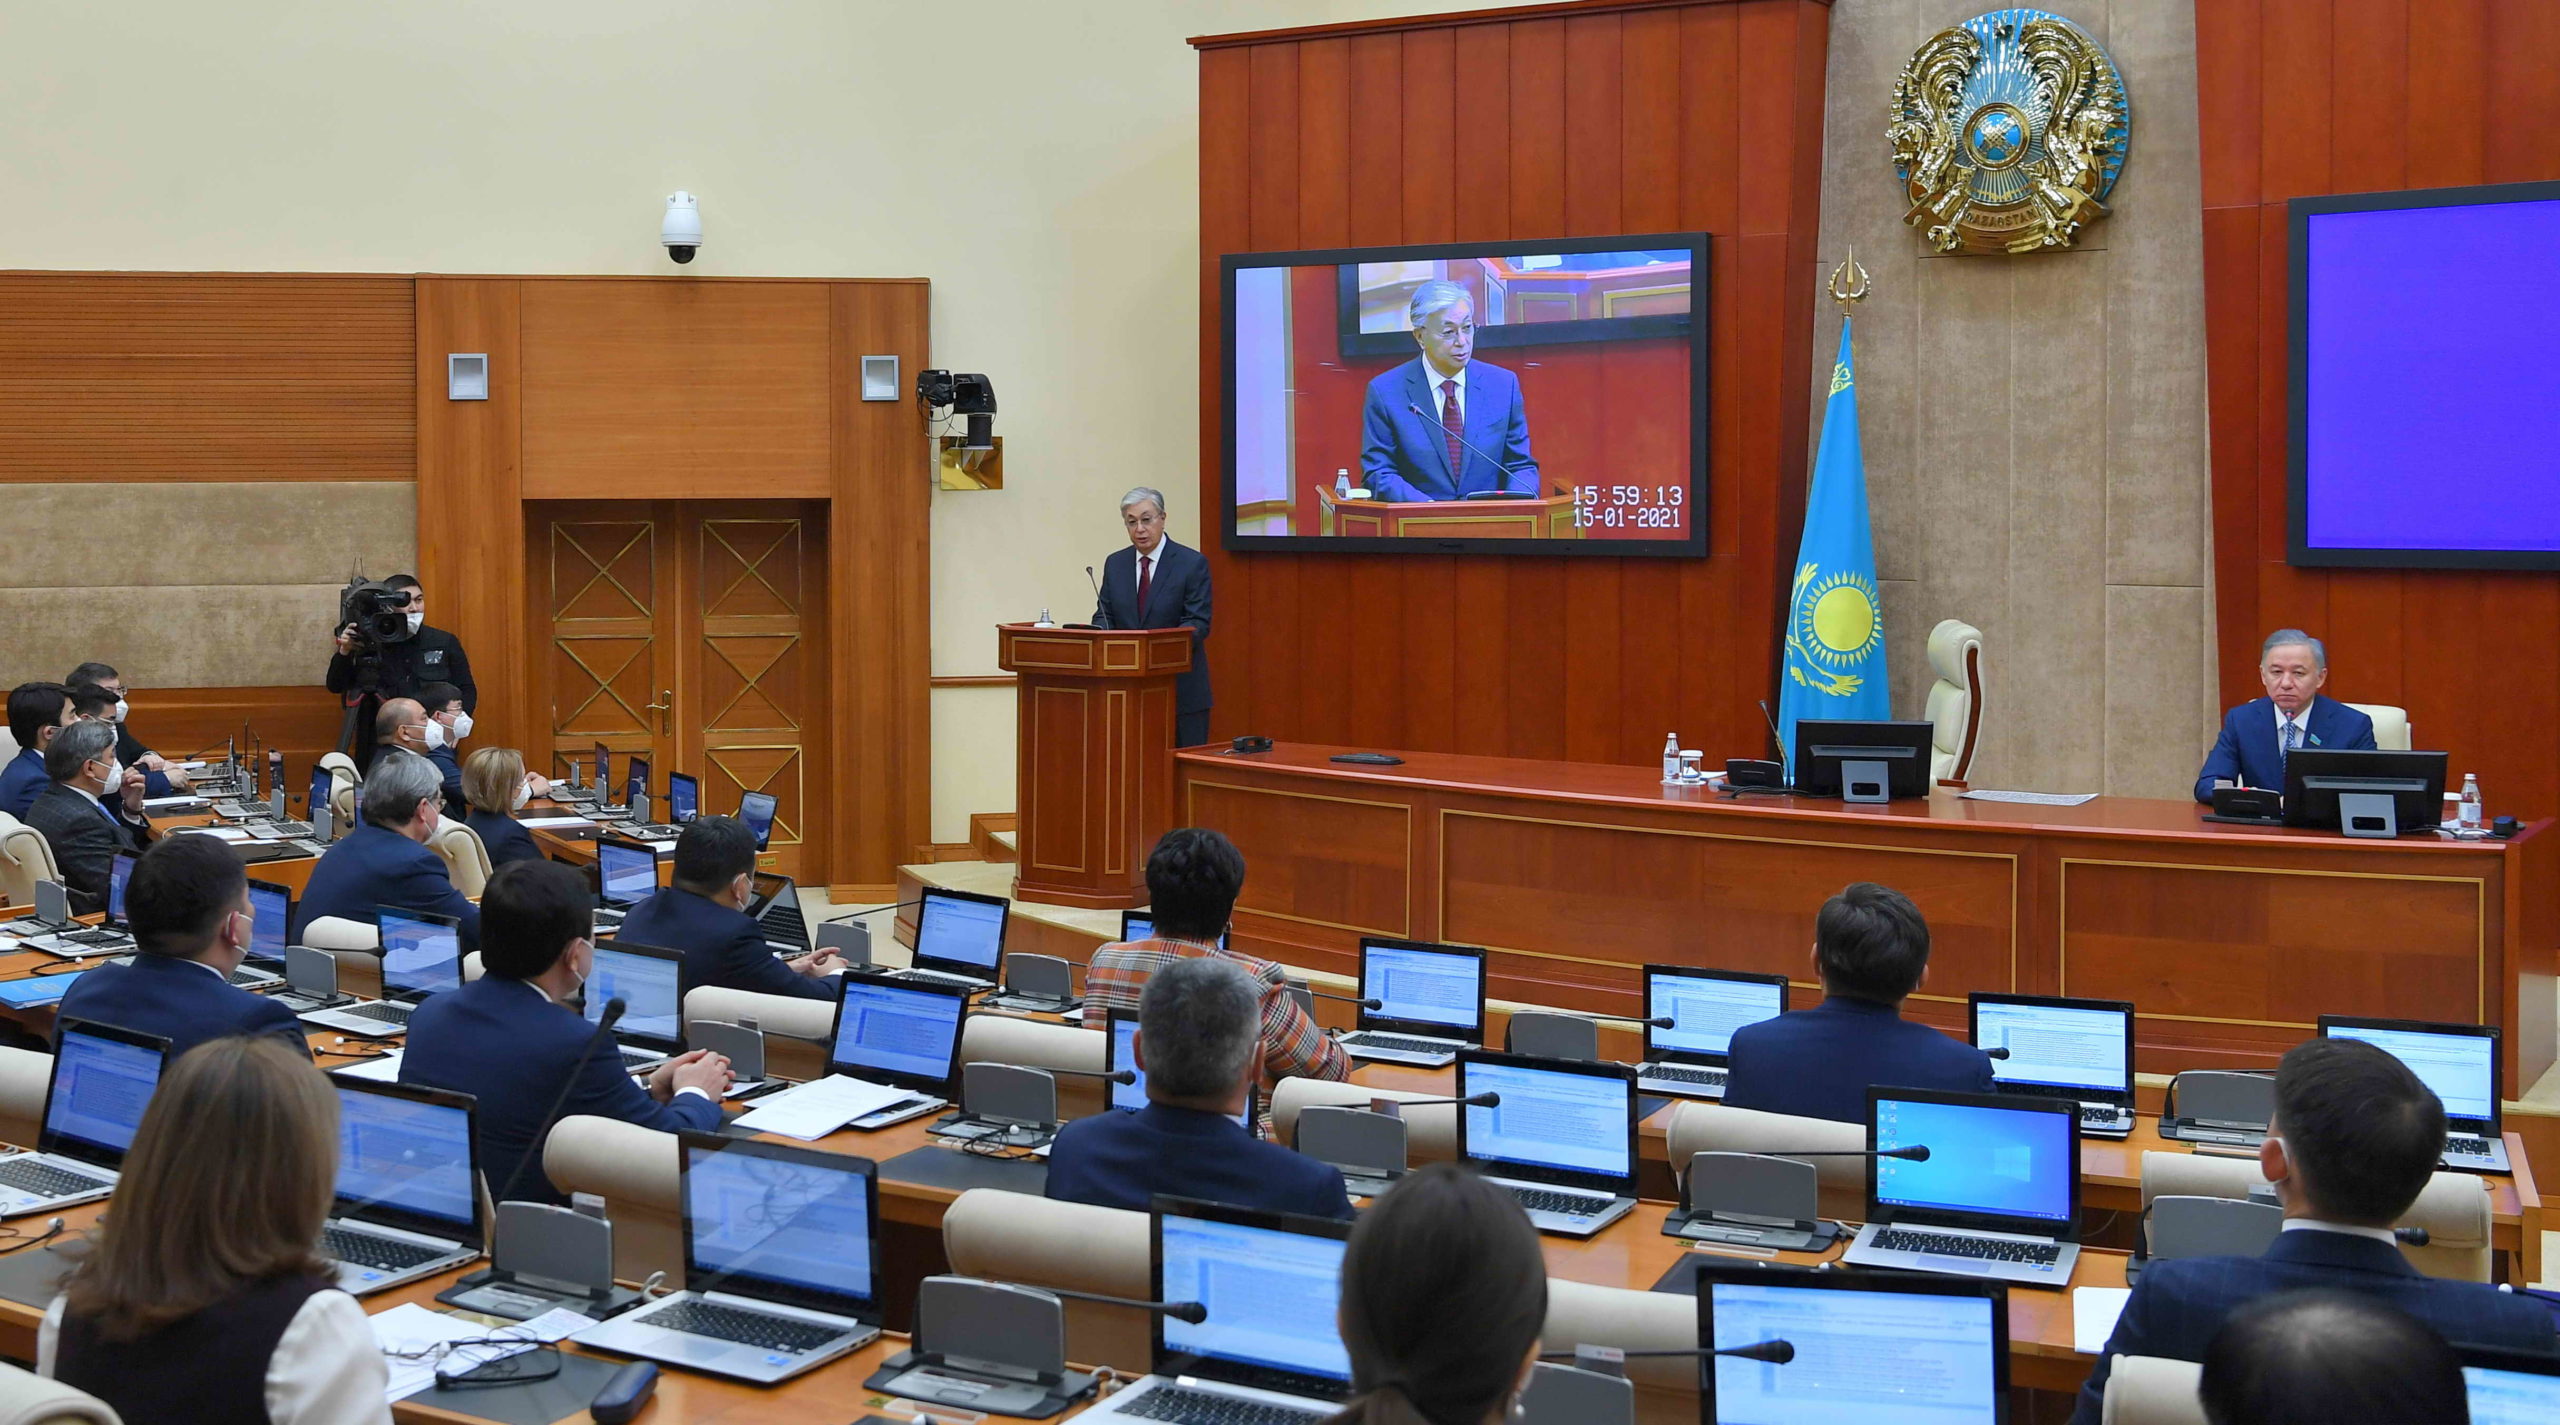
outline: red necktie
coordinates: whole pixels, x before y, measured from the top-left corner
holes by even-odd
[[[1458,484],[1458,477],[1463,469],[1463,448],[1461,434],[1463,427],[1463,417],[1455,379],[1444,379],[1441,384],[1443,399],[1441,413],[1453,483]]]
[[[1145,612],[1151,586],[1152,558],[1142,553],[1139,557],[1139,576],[1137,590],[1137,606],[1142,618]]]

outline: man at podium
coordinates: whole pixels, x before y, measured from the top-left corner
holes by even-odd
[[[1364,416],[1363,481],[1379,500],[1398,502],[1445,501],[1498,493],[1529,499],[1539,495],[1538,466],[1530,450],[1523,396],[1517,377],[1509,370],[1471,360],[1475,329],[1472,294],[1460,284],[1437,279],[1419,284],[1409,303],[1409,319],[1420,353],[1414,360],[1381,373],[1369,383]]]
[[[1131,547],[1113,553],[1104,562],[1093,625],[1107,629],[1189,628],[1192,632],[1191,665],[1176,681],[1176,746],[1185,747],[1205,744],[1213,701],[1205,645],[1210,633],[1212,602],[1210,569],[1203,553],[1174,543],[1164,534],[1166,500],[1159,490],[1141,486],[1126,493],[1119,505]]]

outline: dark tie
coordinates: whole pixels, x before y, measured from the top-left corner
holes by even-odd
[[[2299,749],[2301,745],[2301,728],[2299,723],[2288,719],[2285,726],[2285,735],[2280,745],[2282,753],[2289,757],[2290,751]]]
[[[1443,398],[1441,415],[1453,484],[1457,483],[1463,468],[1463,446],[1461,436],[1463,428],[1463,415],[1455,379],[1444,379],[1441,383]]]
[[[1137,589],[1137,607],[1142,618],[1145,612],[1151,587],[1152,557],[1142,553],[1139,557],[1139,575]]]

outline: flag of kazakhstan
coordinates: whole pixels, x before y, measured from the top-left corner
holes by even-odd
[[[1857,416],[1850,323],[1844,319],[1792,580],[1779,711],[1780,734],[1792,781],[1796,721],[1800,719],[1889,719],[1887,663]]]

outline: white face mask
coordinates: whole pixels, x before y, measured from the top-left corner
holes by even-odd
[[[423,613],[419,611],[413,611],[405,614],[408,631],[413,634],[419,631],[423,623]]]
[[[449,729],[441,722],[431,718],[424,726],[423,740],[426,747],[430,749],[438,749],[447,745],[447,736]]]
[[[122,779],[124,770],[119,762],[111,758],[109,762],[109,768],[104,781],[101,795],[113,794],[119,786]]]
[[[113,720],[120,725],[126,720],[128,712],[128,705],[125,699],[120,696],[114,705]]]
[[[514,793],[511,805],[510,811],[519,811],[528,804],[531,796],[531,789],[530,782],[520,783]]]
[[[471,715],[466,711],[456,712],[454,721],[451,727],[449,740],[453,743],[457,743],[469,736],[473,725]]]

